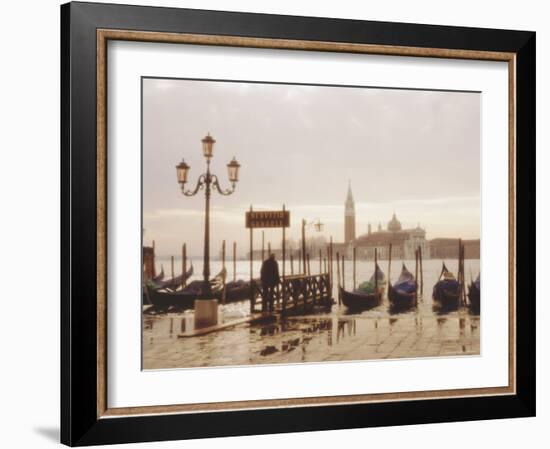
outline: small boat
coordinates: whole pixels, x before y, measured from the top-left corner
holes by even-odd
[[[438,304],[441,309],[457,309],[460,303],[461,286],[454,276],[447,268],[443,262],[442,271],[440,277],[433,289],[433,298]]]
[[[250,299],[250,282],[242,280],[237,280],[226,283],[225,290],[225,303],[240,301]],[[223,291],[222,290],[218,299],[222,301]]]
[[[184,310],[193,308],[195,299],[198,297],[198,293],[193,291],[162,291],[154,289],[150,285],[146,286],[148,297],[155,310],[160,310],[164,311],[169,309]]]
[[[480,275],[478,275],[475,281],[471,282],[468,288],[468,294],[470,309],[473,313],[479,314],[480,310]]]
[[[190,267],[185,274],[181,274],[171,279],[165,280],[161,279],[157,281],[152,280],[150,283],[152,288],[159,289],[177,290],[184,282],[192,276],[194,269],[192,263]],[[164,276],[163,270],[161,270],[162,275]]]
[[[161,264],[161,271],[158,275],[147,281],[145,282],[152,286],[158,284],[163,280],[164,276],[164,270]],[[151,303],[148,296],[148,292],[145,286],[145,284],[142,289],[142,304],[145,305],[150,305]]]
[[[155,309],[166,310],[170,309],[179,310],[194,309],[194,301],[199,298],[202,292],[203,281],[195,280],[188,285],[183,289],[176,291],[166,291],[152,287],[151,285],[147,285],[147,292],[150,300]],[[222,269],[215,277],[210,280],[213,297],[217,298],[221,297],[221,292],[226,274],[226,270]]]
[[[347,291],[340,287],[340,294],[344,305],[351,310],[366,310],[380,305],[384,294],[384,288],[385,276],[384,274],[377,264],[376,265],[375,273],[371,276],[370,280],[359,285],[359,288],[352,291]]]
[[[395,284],[389,283],[388,290],[388,296],[390,304],[390,308],[395,311],[407,310],[417,305],[417,283],[412,273],[408,271],[404,263],[403,262],[401,274]]]

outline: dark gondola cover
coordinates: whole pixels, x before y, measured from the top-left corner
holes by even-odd
[[[470,307],[470,310],[475,313],[479,314],[480,310],[480,275],[478,275],[475,281],[471,282],[468,289],[468,295]]]
[[[239,301],[246,300],[250,298],[250,282],[242,280],[235,280],[227,283],[225,287],[225,299],[226,303]],[[218,299],[222,300],[223,291],[221,291]]]
[[[364,310],[379,306],[381,304],[384,292],[384,288],[385,276],[381,269],[376,265],[375,273],[373,274],[368,282],[360,284],[360,289],[356,289],[353,291],[347,291],[340,287],[340,294],[343,303],[348,309],[355,310]],[[375,275],[376,273],[376,284],[375,281]]]
[[[438,304],[441,309],[454,309],[458,308],[460,301],[461,286],[454,276],[446,267],[444,263],[443,264],[442,271],[439,280],[435,285],[433,289],[433,298]]]
[[[414,307],[417,303],[417,283],[413,275],[409,272],[403,263],[401,273],[395,284],[389,283],[388,292],[388,296],[390,304],[390,308],[394,310],[405,310]]]

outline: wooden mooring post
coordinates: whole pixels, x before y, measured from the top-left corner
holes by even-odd
[[[356,248],[354,245],[353,250],[353,290],[355,290],[356,286]]]
[[[329,272],[330,286],[332,289],[333,281],[333,261],[334,257],[333,248],[333,238],[334,237],[330,236],[329,245]]]
[[[391,242],[389,246],[388,259],[388,285],[387,290],[389,295],[389,286],[391,282],[391,268],[392,250],[392,246]]]
[[[262,235],[261,252],[261,261],[263,262],[265,259],[265,233],[262,229]]]
[[[377,255],[377,249],[375,246],[374,253],[374,261],[375,265],[374,270],[375,288],[374,291],[376,295],[378,292],[378,274]]]
[[[462,267],[461,263],[462,259],[462,243],[461,239],[458,239],[458,248],[457,269],[457,279],[459,283],[459,300],[462,305],[463,303],[463,292],[464,286],[462,276]]]
[[[182,289],[184,289],[186,285],[186,281],[187,263],[186,247],[186,243],[185,242],[182,246]]]
[[[328,262],[329,268],[328,266],[329,274],[329,284],[330,282],[329,289],[332,297],[333,294],[334,280],[333,264],[334,256],[333,239],[331,235],[330,237],[329,243],[328,258],[329,258]]]
[[[290,271],[291,275],[294,275],[294,260],[292,252],[290,254]]]
[[[222,242],[222,269],[225,273],[223,276],[222,298],[222,304],[226,304],[226,279],[227,275],[226,268],[226,242],[224,239]]]
[[[171,279],[174,279],[175,275],[174,272],[175,274],[174,267],[174,257],[172,254],[171,259]]]
[[[338,304],[341,305],[341,294],[340,290],[341,286],[340,265],[340,259],[339,252],[337,252],[336,255],[336,265],[337,277],[337,281],[338,295],[337,293],[338,299]]]
[[[233,282],[237,281],[236,280],[236,247],[237,245],[235,240],[233,243],[233,255],[232,253],[233,259]]]
[[[250,251],[249,255],[250,283],[250,312],[254,314],[255,306],[255,293],[254,289],[253,270],[253,229],[254,228],[250,227],[249,234],[249,247]],[[253,210],[252,205],[250,205],[250,212],[254,211]]]
[[[152,269],[152,277],[156,277],[157,276],[156,271],[156,261],[155,244],[155,240],[153,240],[152,243],[153,258]]]
[[[286,228],[284,225],[282,228],[282,242],[281,246],[282,250],[282,286],[281,291],[280,300],[282,300],[282,306],[284,311],[286,308],[286,293],[285,289],[286,281]],[[286,208],[285,203],[282,206],[283,215],[285,214]]]
[[[307,273],[306,262],[306,245],[305,234],[306,220],[302,218],[301,224],[302,252],[303,269],[303,273],[305,274]]]
[[[420,278],[420,293],[422,297],[423,295],[423,274],[422,255],[422,250],[420,245],[418,249],[419,258],[419,262]]]
[[[320,275],[323,271],[322,266],[322,251],[323,250],[319,249],[319,273]]]
[[[345,290],[345,255],[343,254],[341,258],[342,267],[341,271],[342,273],[342,289]]]
[[[419,284],[418,284],[419,264],[419,258],[418,249],[419,248],[415,249],[415,302],[417,305],[418,301],[418,290]]]

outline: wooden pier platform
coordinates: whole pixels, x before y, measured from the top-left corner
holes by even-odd
[[[315,306],[330,309],[333,303],[331,284],[328,273],[316,275],[301,275],[287,276],[276,286],[272,311],[268,311],[267,303],[264,299],[260,281],[255,279],[250,284],[250,315],[246,317],[178,334],[178,338],[196,337],[219,331],[242,324],[252,324],[276,319],[280,316],[291,314],[304,314],[310,312]],[[260,311],[256,308],[258,301],[261,307]]]
[[[275,288],[274,303],[274,309],[273,313],[283,315],[290,313],[307,313],[317,306],[329,308],[333,305],[331,280],[328,272],[314,275],[297,275],[285,276]],[[260,298],[261,312],[268,313],[266,300],[263,296],[261,281],[256,279],[251,282],[250,306],[251,314],[257,313],[256,306],[258,298]]]

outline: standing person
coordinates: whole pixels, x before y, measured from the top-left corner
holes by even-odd
[[[273,311],[276,288],[280,281],[278,264],[275,258],[275,254],[271,254],[262,264],[261,271],[262,293],[262,310],[267,311]]]

